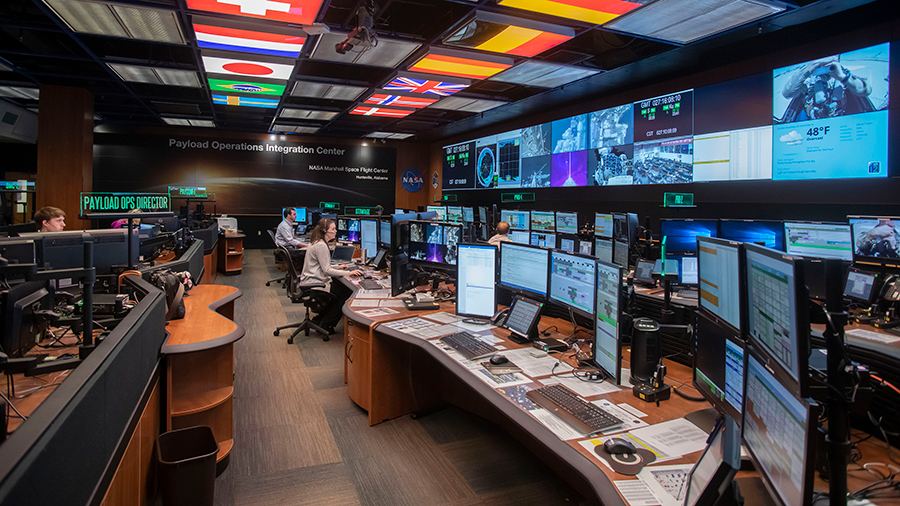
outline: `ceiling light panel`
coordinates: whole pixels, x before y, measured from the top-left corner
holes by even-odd
[[[366,135],[366,137],[373,138],[387,138],[394,134],[387,132],[383,132],[377,131]]]
[[[368,88],[355,86],[341,85],[336,85],[306,81],[297,81],[294,86],[291,95],[297,97],[303,97],[350,101],[356,100]]]
[[[335,33],[322,34],[311,59],[353,64],[392,68],[398,65],[419,48],[421,44],[393,39],[379,38],[376,46],[369,48],[357,46],[343,54],[336,53],[335,45],[344,42],[347,38],[347,34]]]
[[[771,3],[761,0],[658,0],[635,12],[609,23],[606,27],[615,30],[682,44],[686,44],[729,29],[781,12],[786,8],[782,5]]]
[[[350,114],[356,115],[395,118],[402,118],[416,111],[413,109],[378,107],[360,105],[350,111]]]
[[[186,43],[179,24],[176,12],[112,4],[111,6],[133,39],[182,44]]]
[[[301,133],[308,134],[316,133],[320,129],[319,127],[301,126],[279,124],[275,124],[273,128],[274,131],[283,132]]]
[[[191,119],[193,120],[188,120],[191,126],[198,127],[215,127],[215,125],[214,121],[208,120],[195,120]]]
[[[416,134],[404,133],[393,133],[387,138],[396,139],[405,139],[413,136]]]
[[[208,0],[187,0],[188,9],[256,18],[300,24],[310,24],[314,22],[323,0]]]
[[[463,25],[455,32],[443,40],[444,45],[530,57],[534,56],[574,37],[575,31],[570,28],[527,20],[479,10],[473,19]]]
[[[39,100],[39,88],[12,87],[10,86],[0,86],[0,96],[4,97],[22,99]]]
[[[507,104],[505,102],[457,97],[451,97],[446,99],[442,100],[431,106],[431,108],[447,110],[454,110],[472,112],[482,112]]]
[[[47,5],[76,32],[177,44],[186,44],[176,12],[171,10],[156,9],[117,4],[78,0],[44,0]]]
[[[306,39],[305,35],[299,34],[291,35],[254,31],[194,23],[193,25],[199,47],[207,49],[224,50],[248,53],[253,53],[292,58],[298,58]]]
[[[441,75],[453,76],[474,79],[484,79],[510,68],[515,63],[512,59],[488,55],[480,55],[459,51],[431,48],[430,52],[412,65],[409,70]]]
[[[88,2],[73,0],[44,0],[47,5],[74,31],[78,32],[128,38],[127,33],[108,5],[100,3]]]
[[[580,67],[572,67],[543,62],[528,61],[493,77],[489,80],[537,87],[552,88],[588,77],[599,73],[599,71]]]
[[[594,24],[603,24],[635,9],[646,3],[646,0],[625,1],[621,0],[499,0],[498,5],[515,8],[572,19]]]
[[[191,126],[189,121],[186,119],[175,118],[171,118],[163,117],[162,120],[166,123],[170,125],[179,126]]]
[[[162,84],[187,87],[200,87],[200,83],[197,77],[196,72],[192,71],[165,69],[154,69]]]
[[[303,109],[284,108],[281,112],[280,116],[286,118],[306,119],[315,120],[330,120],[338,114],[337,112],[323,111]]]
[[[138,82],[154,84],[163,84],[151,67],[145,67],[110,63],[107,65],[114,70],[123,80],[130,82]]]
[[[229,95],[224,95],[212,94],[213,104],[222,105],[267,108],[273,109],[278,107],[279,100],[267,99],[256,97],[248,97]]]

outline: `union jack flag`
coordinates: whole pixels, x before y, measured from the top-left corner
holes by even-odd
[[[426,97],[412,97],[375,93],[364,102],[370,104],[388,105],[414,107],[415,108],[422,108],[434,103],[438,100]]]
[[[391,82],[384,86],[385,90],[403,91],[417,93],[433,94],[441,96],[449,96],[468,87],[468,85],[421,79],[415,79],[399,76],[394,78]]]
[[[398,118],[407,116],[415,111],[412,109],[396,109],[390,108],[368,107],[359,106],[349,112],[351,113],[349,114],[371,116],[394,117]]]

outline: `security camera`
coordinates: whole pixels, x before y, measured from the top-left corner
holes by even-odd
[[[357,6],[358,26],[350,32],[345,40],[335,45],[335,51],[339,54],[345,54],[356,46],[365,51],[377,45],[378,39],[377,35],[373,29],[374,21],[374,16],[378,9],[377,4],[371,0],[360,0]]]

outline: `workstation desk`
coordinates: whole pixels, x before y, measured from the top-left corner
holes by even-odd
[[[637,478],[617,474],[581,443],[590,437],[563,441],[536,418],[479,377],[473,370],[434,344],[440,336],[426,339],[388,327],[386,323],[443,312],[454,314],[454,303],[440,303],[440,309],[431,311],[409,311],[404,307],[390,306],[397,313],[375,316],[359,314],[373,307],[352,304],[362,293],[358,291],[344,304],[345,326],[345,379],[351,399],[368,412],[370,426],[406,415],[420,416],[449,403],[478,415],[499,425],[545,462],[586,498],[604,505],[626,505],[613,482]],[[606,398],[614,404],[626,403],[647,415],[641,419],[651,425],[680,418],[689,413],[711,407],[706,402],[692,402],[675,395],[658,406],[638,400],[633,394],[627,383],[614,393],[587,397],[588,402]],[[741,488],[749,504],[767,504],[768,497],[755,473],[743,471],[738,475]],[[666,382],[674,386],[684,383],[690,385],[692,373],[690,366],[666,360],[668,371]],[[549,337],[566,338],[573,332],[572,323],[560,319],[543,317],[539,326],[542,331],[556,325],[558,330]],[[866,457],[877,455],[882,462],[889,462],[882,442],[870,440],[858,444]],[[876,481],[869,473],[850,471],[848,476],[851,492]],[[527,347],[507,340],[508,331],[492,326],[491,333],[503,341],[497,345],[511,350]],[[691,464],[700,457],[701,452],[694,452],[665,464]],[[359,290],[354,280],[342,277],[340,281],[355,290]],[[827,490],[827,484],[816,477],[816,490]],[[535,389],[541,385],[533,382],[527,385]],[[550,375],[531,378],[547,379]]]

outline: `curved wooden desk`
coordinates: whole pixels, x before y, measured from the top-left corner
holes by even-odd
[[[166,327],[169,334],[161,349],[167,361],[166,431],[200,425],[211,426],[219,447],[217,458],[217,473],[226,468],[233,443],[233,384],[234,368],[233,343],[245,336],[244,328],[232,321],[234,313],[234,300],[243,294],[238,288],[219,285],[197,285],[184,298],[186,311],[184,319],[170,321]]]

